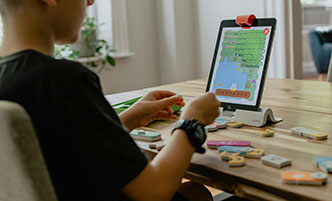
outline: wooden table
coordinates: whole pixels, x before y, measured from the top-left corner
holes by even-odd
[[[203,155],[198,154],[194,154],[191,165],[186,175],[186,178],[235,194],[238,196],[254,200],[332,200],[332,175],[329,173],[328,183],[323,186],[305,186],[285,184],[281,180],[280,176],[283,171],[321,171],[313,163],[314,156],[332,156],[332,139],[324,140],[323,141],[313,140],[291,134],[290,128],[300,126],[325,132],[332,138],[332,84],[326,82],[294,80],[268,79],[266,85],[262,101],[262,107],[267,107],[272,108],[276,116],[285,119],[281,123],[269,125],[262,128],[257,128],[246,126],[238,129],[229,128],[212,133],[208,133],[208,140],[247,140],[251,141],[253,146],[264,149],[266,154],[275,154],[289,158],[293,160],[293,165],[279,169],[264,165],[257,159],[246,159],[246,166],[237,168],[229,168],[227,163],[220,160],[220,158],[216,150],[207,149],[207,153]],[[113,95],[108,97],[111,101],[126,95],[136,96],[152,89],[164,89],[173,90],[182,95],[187,102],[193,98],[204,93],[206,85],[206,79],[204,79],[166,85],[128,93]],[[163,139],[167,141],[169,134],[174,126],[175,121],[158,121],[148,125],[149,129],[153,129],[161,132]],[[257,131],[264,130],[271,127],[276,133],[274,137],[270,138],[265,138],[258,135]],[[149,151],[149,147],[144,147],[145,150]]]

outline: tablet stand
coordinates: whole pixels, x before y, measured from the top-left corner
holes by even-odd
[[[224,111],[221,107],[221,113],[219,117],[223,119],[237,121],[239,121],[246,125],[257,127],[261,127],[265,125],[266,125],[267,122],[276,123],[280,122],[284,119],[278,118],[274,116],[272,109],[268,108],[260,108],[259,111],[244,110],[238,109],[234,112],[230,111]]]

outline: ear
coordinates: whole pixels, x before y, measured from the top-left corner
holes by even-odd
[[[49,6],[52,6],[50,7],[55,6],[57,5],[57,0],[40,0]]]
[[[88,6],[90,6],[94,4],[95,0],[88,0]]]

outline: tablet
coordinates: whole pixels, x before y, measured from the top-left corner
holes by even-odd
[[[268,18],[266,19],[256,19],[254,22],[252,27],[241,27],[236,24],[235,20],[226,20],[221,22],[220,28],[207,86],[206,91],[213,92],[221,103],[224,110],[233,111],[237,109],[253,110],[255,111],[259,110],[262,95],[273,41],[276,25],[276,19],[272,18]]]

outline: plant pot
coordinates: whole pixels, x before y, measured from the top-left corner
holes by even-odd
[[[91,30],[93,31],[88,30],[81,30],[78,41],[72,46],[74,50],[80,51],[79,52],[79,56],[80,58],[85,57],[90,57],[95,56],[96,52],[96,44],[93,44],[97,41],[96,30]],[[92,33],[88,34],[89,31]]]

